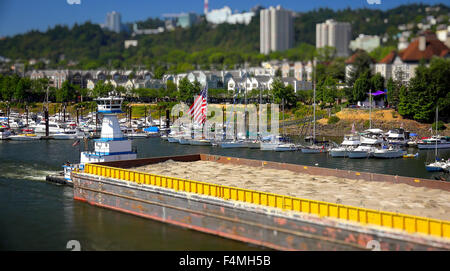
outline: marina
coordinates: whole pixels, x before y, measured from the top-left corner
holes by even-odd
[[[121,106],[123,98],[112,96],[96,99],[101,118],[95,118],[100,127],[98,138],[91,139],[73,124],[69,133],[55,132],[52,137],[71,140],[51,140],[46,143],[65,142],[78,149],[78,157],[61,165],[63,169],[45,176],[46,181],[73,188],[73,199],[80,202],[158,221],[176,226],[276,250],[366,250],[365,242],[371,239],[382,240],[384,250],[426,249],[447,250],[450,246],[446,239],[450,237],[449,209],[450,182],[421,178],[416,174],[411,177],[385,174],[387,170],[384,165],[380,175],[373,172],[373,167],[366,173],[359,169],[345,170],[326,168],[330,165],[326,163],[319,166],[320,157],[338,161],[353,161],[352,153],[360,150],[366,153],[366,157],[387,158],[398,158],[406,155],[404,144],[391,144],[384,136],[392,137],[392,130],[385,134],[380,131],[369,130],[359,134],[353,130],[351,136],[346,136],[340,146],[349,152],[338,159],[330,153],[330,147],[339,145],[329,140],[317,141],[313,136],[312,141],[298,144],[292,143],[292,139],[281,136],[267,136],[251,140],[240,134],[233,140],[224,140],[224,136],[194,137],[180,128],[172,127],[173,132],[166,131],[167,137],[147,137],[129,128],[122,129],[118,115],[122,113]],[[155,143],[163,146],[163,155],[155,158],[138,158],[139,149],[133,142],[152,143],[147,150],[155,156]],[[193,148],[188,152],[201,154],[167,156],[169,146],[176,148]],[[22,135],[8,135],[13,138],[22,137],[29,141],[37,136],[27,127]],[[210,154],[212,152],[231,152],[234,157]],[[265,152],[276,162],[260,160]],[[310,158],[314,166],[299,161],[301,157]],[[290,153],[293,163],[288,163],[289,159],[276,157]],[[246,153],[245,158],[236,158],[240,152]],[[252,154],[259,158],[253,160],[246,158]],[[349,236],[355,236],[359,241],[351,241]],[[404,160],[412,164],[417,158]],[[48,124],[45,129],[47,137],[49,129]],[[336,231],[340,235],[327,235]]]
[[[84,142],[74,148],[71,140],[40,140],[36,142],[1,141],[0,151],[5,154],[1,158],[0,168],[3,172],[0,181],[4,188],[3,204],[4,208],[0,211],[5,217],[15,214],[17,221],[22,221],[20,225],[4,227],[11,234],[4,242],[11,248],[21,250],[26,248],[64,250],[67,240],[76,239],[81,241],[83,248],[99,250],[184,250],[188,249],[203,250],[253,250],[262,248],[194,231],[186,231],[180,228],[100,208],[95,208],[73,200],[73,191],[71,187],[54,185],[44,182],[47,175],[57,174],[61,169],[61,163],[66,161],[79,162],[81,152],[84,148]],[[388,163],[384,160],[374,159],[336,159],[324,153],[315,155],[303,155],[299,152],[265,152],[246,148],[228,149],[215,148],[210,146],[194,146],[169,143],[159,138],[148,138],[144,139],[133,139],[132,145],[138,149],[138,158],[183,155],[187,153],[207,153],[215,155],[272,161],[281,161],[309,166],[317,165],[332,169],[357,170],[361,173],[368,172],[433,179],[441,174],[437,172],[427,172],[424,167],[426,161],[434,158],[434,150],[419,150],[417,159],[390,159]],[[43,233],[40,245],[23,239],[28,234],[36,234],[42,231],[42,226],[31,226],[30,221],[43,221],[39,225],[53,226],[51,237]],[[449,150],[442,150],[441,156],[450,156]],[[41,155],[49,158],[44,161],[40,160]],[[121,238],[114,233],[121,230]],[[44,205],[49,207],[42,209],[38,207]],[[49,213],[53,214],[49,220]],[[17,167],[18,162],[21,166]]]

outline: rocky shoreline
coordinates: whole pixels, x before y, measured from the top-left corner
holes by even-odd
[[[369,112],[351,110],[345,109],[335,115],[341,119],[336,123],[332,124],[328,124],[326,119],[319,120],[316,124],[316,136],[327,136],[340,137],[351,132],[353,123],[355,126],[355,130],[360,132],[370,128]],[[393,110],[381,110],[377,112],[372,112],[372,128],[382,129],[383,131],[387,131],[391,129],[403,127],[407,131],[415,133],[420,137],[429,137],[431,134],[431,124],[424,124],[412,120],[404,119],[399,116],[391,117]],[[296,125],[292,125],[285,127],[286,134],[298,136],[311,134],[312,124],[307,124],[306,126]],[[450,136],[450,124],[446,124],[446,129],[438,132],[443,136]]]

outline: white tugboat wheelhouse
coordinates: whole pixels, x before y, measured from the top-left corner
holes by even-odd
[[[124,98],[110,96],[109,97],[96,99],[98,106],[98,112],[103,115],[102,122],[101,136],[99,139],[95,139],[95,148],[94,152],[82,152],[80,162],[81,164],[95,162],[102,162],[123,160],[136,159],[136,152],[132,151],[132,142],[123,135],[117,118],[117,114],[122,113],[121,106]]]
[[[78,167],[80,170],[84,170],[84,164],[89,163],[102,162],[137,159],[137,153],[132,148],[132,142],[125,137],[122,132],[118,121],[117,114],[124,113],[121,109],[123,98],[109,94],[111,96],[97,99],[96,100],[98,107],[98,112],[103,115],[102,122],[101,134],[100,138],[94,140],[94,151],[89,151],[81,152],[80,163]],[[65,179],[70,181],[70,174],[73,167],[71,166],[64,166],[65,170]]]

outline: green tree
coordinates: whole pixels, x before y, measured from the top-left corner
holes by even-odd
[[[330,76],[328,76],[323,83],[319,84],[317,89],[316,96],[319,100],[325,104],[330,104],[330,105],[334,103],[337,97],[337,83],[335,79],[334,79]]]
[[[56,90],[56,101],[59,102],[67,102],[75,100],[75,99],[77,95],[75,87],[68,81],[66,81],[62,84],[61,88]]]
[[[20,102],[23,102],[25,98],[27,95],[27,88],[29,88],[29,84],[27,82],[28,80],[24,78],[21,78],[17,84],[13,95],[14,99],[15,99]]]
[[[353,86],[357,79],[359,79],[361,75],[366,73],[368,78],[370,76],[371,71],[370,67],[371,63],[372,65],[372,60],[370,56],[366,52],[361,50],[357,54],[352,65],[352,69],[351,69],[347,83],[349,86]]]
[[[282,77],[282,73],[281,69],[277,69],[275,72],[275,77],[280,78]]]
[[[193,90],[194,86],[192,84],[187,78],[186,76],[179,81],[178,90],[178,100],[185,101],[187,102],[192,100],[193,98],[194,91]]]
[[[384,86],[385,80],[383,76],[379,73],[378,73],[371,77],[371,79],[372,91],[384,90],[385,89]]]
[[[107,83],[106,85],[104,81],[98,81],[92,91],[92,96],[95,97],[104,97],[108,95],[109,93],[110,92],[114,90],[113,84]]]
[[[290,108],[296,105],[297,98],[296,98],[293,87],[291,85],[285,86],[281,80],[279,79],[275,79],[271,85],[272,89],[271,89],[274,100],[274,103],[281,104],[284,99],[285,107]]]
[[[336,54],[336,48],[331,46],[324,46],[326,47],[318,48],[316,53],[317,57],[318,60],[322,62],[328,62],[334,59]]]
[[[399,88],[391,77],[388,81],[387,84],[387,99],[390,106],[397,107],[399,102]]]
[[[168,80],[166,84],[166,88],[167,96],[173,99],[174,98],[176,98],[177,93],[177,89],[176,85],[172,80]]]
[[[364,101],[366,98],[369,91],[371,87],[371,83],[369,77],[369,72],[367,71],[360,75],[360,76],[355,82],[353,88],[353,100],[356,101]]]
[[[166,74],[167,70],[165,66],[158,66],[155,70],[154,75],[155,79],[162,79],[165,74]]]
[[[407,86],[401,85],[399,91],[399,97],[398,110],[399,114],[405,117],[410,118],[413,116],[413,112],[412,105],[410,102],[411,96],[406,87]]]

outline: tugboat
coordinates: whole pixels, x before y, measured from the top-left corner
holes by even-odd
[[[67,183],[72,183],[71,176],[71,172],[76,169],[83,170],[86,163],[104,162],[136,159],[137,155],[136,151],[132,149],[132,142],[125,137],[122,132],[117,118],[117,114],[122,113],[121,106],[123,99],[112,94],[108,97],[95,99],[98,105],[98,112],[103,114],[101,135],[99,139],[95,139],[95,151],[89,151],[81,152],[80,164],[74,165],[67,163],[63,166],[64,170],[64,178]]]

